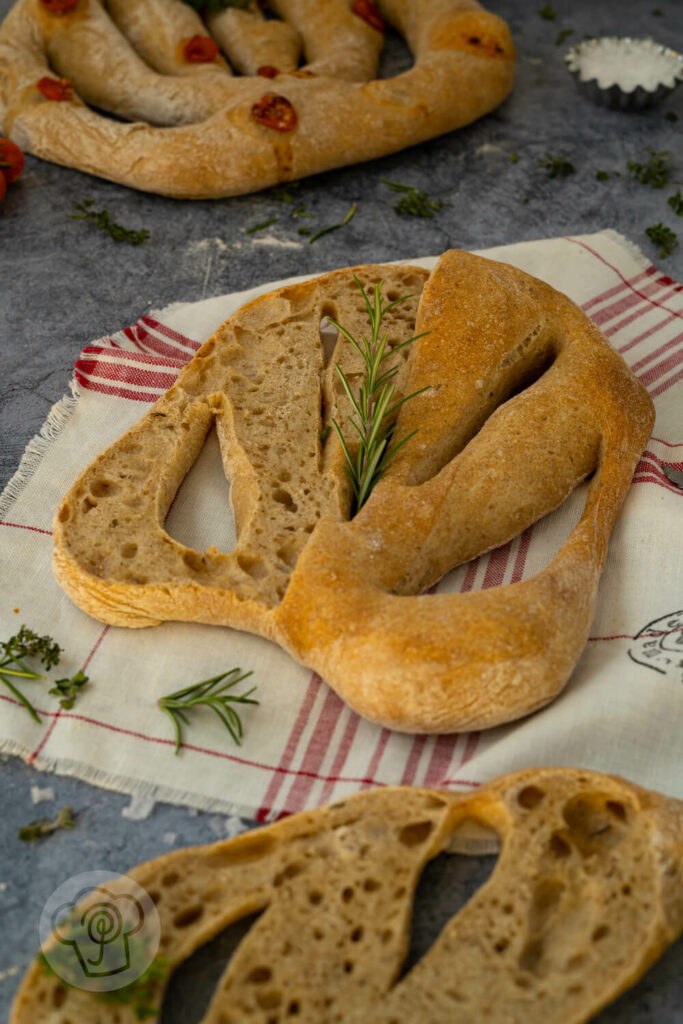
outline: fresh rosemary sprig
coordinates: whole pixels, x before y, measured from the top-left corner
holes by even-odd
[[[42,680],[44,676],[29,669],[23,660],[28,657],[38,658],[47,669],[59,663],[61,648],[51,637],[46,635],[41,637],[23,624],[18,633],[8,640],[0,643],[0,680],[23,705],[35,721],[40,722],[41,718],[33,705],[17,688],[8,677],[35,680]]]
[[[663,257],[670,255],[678,245],[678,241],[676,233],[660,222],[657,224],[646,228],[646,233],[649,238],[656,246],[660,246],[659,255]]]
[[[256,224],[249,228],[245,230],[245,234],[253,234],[270,226],[279,220],[278,216],[274,216],[269,219],[263,222]]]
[[[237,704],[259,705],[259,701],[250,697],[257,687],[253,687],[243,694],[233,694],[228,692],[236,685],[251,675],[251,670],[243,674],[239,667],[180,690],[161,698],[158,702],[159,707],[167,713],[172,721],[176,740],[175,753],[178,754],[182,743],[182,723],[189,725],[187,713],[195,707],[206,706],[212,709],[226,727],[236,744],[240,744],[243,734],[243,729],[240,717],[232,705]]]
[[[146,228],[138,231],[128,229],[112,221],[107,210],[96,211],[92,209],[95,200],[87,199],[80,203],[73,203],[74,208],[77,212],[71,214],[72,218],[77,219],[91,220],[95,223],[98,229],[105,230],[115,242],[125,242],[134,246],[140,245],[148,238],[150,233]]]
[[[395,212],[400,215],[410,215],[425,218],[433,218],[435,212],[438,212],[449,204],[440,199],[430,200],[427,193],[414,186],[405,185],[385,178],[380,178],[381,182],[385,184],[394,192],[402,193],[401,197],[394,207]]]
[[[346,225],[355,215],[357,208],[357,203],[354,202],[344,218],[339,223],[333,224],[323,228],[313,235],[309,240],[309,244],[314,242],[321,237],[326,234],[336,230]],[[300,233],[303,233],[300,228]]]
[[[363,335],[359,341],[345,328],[332,318],[328,318],[329,323],[351,342],[362,358],[366,368],[365,379],[361,382],[357,397],[353,393],[348,380],[338,363],[336,369],[356,417],[350,417],[350,422],[360,439],[355,459],[351,454],[336,419],[331,421],[341,442],[346,462],[345,468],[355,495],[354,514],[363,506],[375,485],[385,473],[389,464],[401,447],[416,434],[417,430],[412,431],[392,447],[391,443],[395,422],[395,414],[401,405],[430,387],[426,386],[392,403],[395,389],[394,379],[399,370],[397,365],[383,369],[386,360],[428,332],[410,338],[391,349],[387,349],[388,333],[381,333],[382,320],[388,311],[412,295],[401,296],[384,307],[382,296],[382,282],[376,283],[371,302],[361,283],[354,274],[354,278],[364,298],[371,324],[371,336],[369,340]]]
[[[537,158],[537,165],[545,169],[548,178],[554,179],[560,177],[566,177],[575,172],[574,165],[562,156],[554,157],[546,154],[546,158]]]
[[[627,169],[635,179],[643,184],[649,185],[653,188],[661,188],[670,181],[672,158],[669,151],[657,151],[649,149],[649,159],[645,164],[633,161],[627,161]]]
[[[60,829],[69,829],[74,827],[75,823],[72,806],[66,805],[58,814],[54,821],[46,818],[39,819],[19,829],[17,834],[19,839],[25,842],[31,842],[51,834]]]

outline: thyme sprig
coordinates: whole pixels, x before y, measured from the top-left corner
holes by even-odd
[[[53,687],[48,692],[61,698],[59,702],[62,708],[67,709],[72,708],[81,690],[89,682],[89,677],[84,674],[83,670],[79,670],[70,678],[58,679]]]
[[[362,294],[368,311],[371,329],[371,339],[362,336],[360,342],[344,327],[332,318],[327,319],[357,350],[364,362],[366,371],[357,395],[353,394],[350,384],[340,365],[336,364],[336,370],[355,414],[348,420],[360,438],[355,458],[351,453],[339,425],[335,419],[331,421],[341,443],[346,463],[345,468],[353,489],[355,498],[354,514],[361,508],[397,453],[418,431],[413,430],[392,447],[396,411],[406,402],[429,388],[425,386],[395,402],[393,398],[395,390],[394,378],[398,372],[398,364],[384,369],[387,359],[428,332],[414,336],[388,350],[388,332],[381,333],[382,320],[391,309],[413,296],[407,294],[383,306],[382,281],[375,285],[371,301],[358,278],[354,274],[354,279]]]
[[[73,814],[73,810],[71,806],[67,805],[60,811],[55,819],[41,818],[19,829],[17,834],[19,839],[25,842],[31,842],[51,834],[60,829],[68,829],[73,828],[76,823]]]
[[[109,991],[95,991],[96,999],[106,1003],[130,1006],[138,1021],[156,1018],[159,1013],[159,1007],[154,1003],[159,993],[159,985],[167,975],[169,967],[169,959],[157,955],[136,980],[120,988]],[[41,951],[35,960],[46,975],[57,978],[61,983],[73,988],[79,988],[78,981],[80,977],[69,980],[73,970],[72,958],[66,958],[73,946],[67,945],[58,960],[59,971],[56,971],[49,958]],[[146,950],[143,944],[136,945],[134,936],[129,945],[131,960],[134,964],[137,956],[146,956]],[[75,937],[83,927],[79,921],[74,927]],[[51,959],[55,959],[56,953],[54,948],[51,952]]]
[[[681,193],[681,189],[679,188],[676,193],[669,197],[667,201],[669,205],[677,216],[683,216],[683,197]]]
[[[61,647],[49,636],[40,636],[23,624],[19,631],[7,641],[0,641],[0,680],[26,709],[35,721],[40,722],[41,718],[35,708],[11,680],[20,678],[32,680],[41,680],[45,676],[29,669],[24,660],[29,657],[36,658],[48,669],[59,663]]]
[[[157,705],[167,713],[173,724],[176,743],[174,751],[177,755],[182,744],[182,724],[189,725],[188,712],[197,707],[204,706],[211,708],[227,729],[236,744],[240,745],[243,734],[242,722],[233,705],[257,705],[261,702],[249,696],[255,691],[256,686],[241,694],[228,693],[232,688],[252,674],[250,670],[244,673],[237,667],[214,677],[181,689],[160,699]]]
[[[448,204],[442,199],[431,200],[427,193],[414,186],[407,185],[384,178],[380,178],[381,183],[386,184],[392,191],[403,194],[394,207],[395,212],[400,215],[410,215],[425,218],[433,218],[434,213],[441,211]]]
[[[627,161],[627,167],[632,176],[642,184],[649,185],[653,188],[661,188],[670,181],[672,158],[668,150],[658,152],[653,149],[648,150],[650,155],[646,163]]]
[[[659,252],[659,256],[663,258],[671,254],[678,245],[678,239],[676,233],[660,222],[645,229],[646,233],[649,238],[655,245],[660,247]]]
[[[107,210],[96,211],[92,208],[94,204],[94,199],[87,199],[80,203],[73,203],[75,212],[71,213],[72,218],[93,221],[98,229],[105,230],[116,243],[125,242],[134,246],[142,244],[149,236],[149,230],[143,229],[137,231],[126,228],[112,220]]]
[[[546,157],[537,159],[538,166],[546,170],[547,177],[553,179],[566,177],[575,172],[575,168],[572,163],[562,156],[551,156],[549,153]]]

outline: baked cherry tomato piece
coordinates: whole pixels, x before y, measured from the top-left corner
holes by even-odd
[[[42,5],[49,13],[57,15],[62,15],[67,13],[73,9],[77,4],[79,0],[41,0]]]
[[[379,32],[383,32],[385,27],[384,22],[376,5],[370,0],[354,0],[352,8],[353,13],[368,23],[371,27]]]
[[[275,94],[266,94],[256,103],[252,107],[251,114],[257,121],[265,126],[281,132],[291,131],[297,126],[298,120],[296,111],[291,103],[286,97]]]
[[[219,53],[219,49],[216,43],[211,37],[202,35],[194,35],[186,44],[184,48],[184,56],[187,61],[191,63],[208,63],[213,62]]]
[[[2,201],[6,193],[7,185],[4,175],[0,174],[0,201]]]
[[[15,143],[8,139],[0,138],[0,176],[7,185],[20,176],[24,168],[25,162],[24,155],[21,149]]]
[[[38,89],[45,99],[58,102],[71,100],[73,97],[72,87],[69,79],[55,79],[48,76],[45,76],[36,83]]]
[[[257,75],[263,77],[267,78],[272,79],[276,78],[280,73],[279,69],[271,65],[261,65],[257,70]]]

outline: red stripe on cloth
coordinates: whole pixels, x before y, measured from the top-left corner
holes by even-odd
[[[76,369],[82,374],[89,377],[95,376],[102,379],[131,384],[139,388],[153,388],[165,391],[175,382],[177,375],[154,370],[128,366],[122,363],[114,363],[101,359],[79,359],[76,364]]]
[[[270,814],[272,806],[284,781],[285,774],[289,774],[289,767],[293,759],[312,708],[323,681],[317,674],[313,672],[298,713],[286,744],[278,766],[273,769],[274,775],[264,796],[264,800],[256,815],[256,820],[263,821]]]
[[[316,777],[320,778],[320,769],[327,753],[340,716],[346,705],[333,690],[328,688],[318,719],[311,735],[301,763],[302,773],[295,778],[283,802],[285,810],[289,813],[294,813],[304,809]]]
[[[376,785],[375,777],[387,744],[391,735],[391,731],[383,727],[370,760],[366,774],[366,779],[361,788],[366,789],[373,785]]]
[[[659,379],[683,361],[683,345],[680,345],[678,349],[672,353],[669,357],[642,373],[636,375],[641,382],[646,387]]]
[[[78,383],[84,388],[100,393],[142,402],[150,404],[155,403],[160,396],[158,392],[154,392],[134,391],[127,389],[101,384],[87,376],[85,376],[76,369],[75,376]]]
[[[331,767],[331,771],[333,775],[339,775],[343,769],[352,746],[361,720],[359,715],[354,712],[349,712],[349,717],[339,746]],[[329,802],[333,787],[333,783],[328,779],[322,788],[320,800],[321,804],[325,804]]]
[[[629,316],[608,328],[604,332],[609,338],[623,330],[637,320],[646,315],[653,312],[656,307],[650,301],[650,305],[646,305],[641,309],[635,311]],[[662,303],[668,300],[678,289],[675,289],[659,298]]]
[[[523,576],[527,557],[530,545],[533,528],[533,524],[523,532],[519,541],[519,545],[513,568],[511,579],[512,583],[520,582]]]
[[[27,759],[27,764],[32,765],[48,741],[61,716],[64,709],[60,706],[58,710],[53,716],[50,724],[39,744]],[[105,625],[87,656],[81,667],[81,671],[85,671],[97,650],[110,629],[110,625]]]
[[[191,354],[176,346],[170,344],[156,335],[151,333],[140,324],[136,324],[133,328],[126,329],[127,336],[131,337],[139,347],[145,351],[155,352],[164,357],[178,359],[185,365],[190,361]],[[128,331],[133,332],[134,337],[127,333]]]
[[[461,594],[472,590],[476,577],[480,560],[480,556],[478,556],[469,562],[462,585],[460,589]]]
[[[457,734],[437,736],[429,763],[425,774],[423,783],[425,787],[433,787],[441,784],[440,780],[444,777],[451,762],[459,738]]]
[[[462,767],[471,760],[475,753],[481,736],[480,732],[473,732],[468,735],[467,742],[459,765],[460,769]]]
[[[633,479],[632,484],[634,485],[642,483],[653,483],[679,496],[683,496],[683,491],[675,485],[668,481],[665,482],[654,476],[643,475]]]
[[[664,445],[667,447],[683,447],[683,442],[669,442],[663,439],[656,437],[653,434],[650,440]]]
[[[31,526],[16,523],[8,521],[0,521],[0,526],[4,526],[12,528],[16,528],[51,536],[52,536],[52,531],[38,528]]]
[[[631,365],[632,372],[635,372],[673,348],[680,346],[683,341],[683,333],[680,333],[661,346]]]
[[[655,388],[649,389],[651,398],[655,398],[683,379],[683,371],[679,371],[679,372]]]
[[[651,283],[647,288],[642,288],[642,294],[638,294],[630,292],[618,301],[611,304],[596,312],[591,318],[596,325],[600,326],[611,320],[616,316],[631,309],[634,305],[638,305],[642,302],[648,302],[649,309],[649,296],[654,293],[660,290],[659,286],[655,283]]]
[[[585,311],[623,291],[628,286],[623,280],[620,284],[613,286],[609,289],[596,297],[583,304],[581,308]],[[652,276],[656,271],[655,265],[650,265],[647,269],[629,280],[628,284],[632,286],[636,285],[645,278]]]
[[[590,253],[611,270],[632,290],[637,294],[641,294],[635,286],[627,279],[623,275],[619,270],[599,253],[582,240],[568,236],[564,236],[566,240],[577,245]],[[683,319],[683,312],[668,310],[677,318]],[[650,299],[651,304],[663,308],[668,308],[663,306],[660,301]],[[647,298],[647,296],[642,297]]]
[[[123,328],[121,333],[132,342],[139,349],[146,350],[145,347],[138,338],[137,329],[132,327]]]
[[[622,355],[629,350],[663,329],[677,319],[673,314],[668,314],[665,318],[643,332],[635,338],[623,345],[618,347],[617,351]],[[608,330],[604,333],[610,337],[616,332]]]
[[[170,371],[182,369],[186,364],[184,360],[176,358],[163,358],[146,352],[125,350],[118,348],[114,351],[110,348],[99,346],[84,346],[79,359],[86,355],[102,356],[113,365],[124,365],[130,362],[138,362],[146,367],[162,367]]]
[[[482,584],[482,589],[486,589],[493,586],[499,586],[503,583],[509,560],[512,547],[511,541],[492,551],[488,556],[488,563]]]
[[[415,778],[427,738],[425,735],[417,735],[413,740],[410,752],[405,765],[401,780],[401,785],[413,785]]]
[[[157,332],[174,341],[186,348],[194,352],[200,348],[202,343],[195,340],[171,328],[167,325],[149,316],[142,316],[140,322],[150,327]]]
[[[441,784],[444,788],[448,786],[461,786],[465,788],[478,788],[483,784],[478,781],[459,779],[447,779],[449,778],[443,780]]]

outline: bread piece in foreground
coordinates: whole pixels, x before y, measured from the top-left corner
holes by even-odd
[[[257,911],[262,912],[235,952],[215,990],[202,1024],[323,1024],[467,1024],[484,1019],[494,1024],[581,1024],[630,986],[683,931],[683,804],[611,776],[568,769],[536,769],[502,777],[465,796],[425,789],[398,788],[364,792],[334,805],[298,815],[231,840],[171,853],[136,867],[129,875],[153,896],[161,919],[161,955],[169,959],[171,970],[230,923]],[[445,926],[430,950],[405,977],[397,980],[408,946],[413,895],[424,864],[442,851],[458,847],[460,835],[473,826],[498,835],[501,855],[489,880]],[[63,984],[35,964],[29,969],[16,998],[10,1024],[134,1024],[132,1010]],[[156,983],[152,1002],[162,1005],[162,983]]]
[[[350,496],[340,443],[328,425],[338,419],[351,449],[350,406],[334,368],[338,362],[356,389],[363,369],[359,355],[341,335],[326,362],[320,335],[320,319],[330,314],[358,337],[367,329],[366,310],[350,268],[263,295],[233,315],[197,353],[173,386],[141,420],[83,471],[56,511],[54,530],[55,576],[72,599],[87,612],[114,625],[145,626],[172,619],[220,624],[253,631],[275,641],[322,676],[359,714],[392,728],[416,732],[445,732],[490,727],[531,712],[551,700],[564,687],[586,642],[612,527],[653,422],[653,406],[645,390],[593,323],[566,296],[515,268],[453,249],[442,257],[431,275],[415,267],[369,266],[354,269],[366,288],[383,278],[386,298],[415,293],[387,317],[390,346],[427,332],[397,355],[397,396],[428,388],[400,408],[395,438],[419,431],[399,453],[359,514],[349,521]],[[593,472],[583,516],[549,566],[531,579],[475,593],[427,596],[422,593],[450,569],[508,541],[558,505]],[[233,553],[194,551],[173,540],[162,527],[170,502],[215,421],[239,536]]]
[[[0,127],[28,153],[142,190],[183,198],[210,198],[246,193],[334,168],[373,159],[464,126],[496,108],[512,90],[516,53],[506,23],[471,0],[379,0],[380,12],[370,0],[272,0],[268,7],[283,20],[265,19],[255,1],[246,9],[208,10],[206,25],[194,9],[176,0],[18,0],[0,27]],[[384,17],[404,38],[414,57],[414,66],[391,78],[378,78],[379,57],[384,41]],[[235,76],[218,48],[243,76]]]

